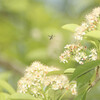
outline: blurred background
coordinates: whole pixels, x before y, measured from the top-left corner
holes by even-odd
[[[100,6],[100,0],[0,0],[0,79],[4,79],[8,81],[16,90],[17,86],[17,82],[19,78],[23,76],[24,69],[28,66],[34,61],[39,61],[44,64],[51,66],[56,66],[62,68],[66,68],[67,66],[66,64],[60,63],[59,58],[59,57],[62,51],[63,53],[64,47],[65,45],[72,42],[73,40],[73,33],[72,33],[61,28],[64,24],[73,23],[79,24],[84,20],[84,16],[90,12],[93,8]],[[87,96],[87,100],[100,100],[100,81],[89,93]],[[52,35],[54,36],[52,40],[49,39],[48,35]]]

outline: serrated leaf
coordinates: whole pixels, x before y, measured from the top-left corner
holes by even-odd
[[[64,71],[62,70],[58,71],[52,71],[47,73],[47,76],[53,75],[57,75],[64,74]]]
[[[92,61],[84,64],[77,67],[74,72],[70,81],[74,80],[75,79],[83,74],[84,74],[97,66],[100,65],[100,60],[95,60],[97,61]]]
[[[28,94],[16,93],[12,94],[9,98],[11,100],[40,100],[38,97],[37,99],[32,96],[33,95]]]
[[[75,70],[75,68],[69,68],[65,70],[64,73],[65,74],[72,74]]]
[[[79,94],[87,90],[87,89],[89,85],[89,83],[86,83],[85,85],[80,88],[77,86],[77,93]]]
[[[8,99],[10,95],[6,93],[0,92],[0,100],[7,100]]]
[[[83,96],[82,99],[82,100],[86,100],[87,91],[86,91]]]
[[[91,71],[85,74],[78,78],[77,79],[77,86],[78,88],[82,88],[85,84],[87,84],[92,77],[95,71],[93,70],[91,70]]]
[[[10,93],[11,94],[15,93],[15,91],[11,86],[11,85],[6,82],[7,81],[1,80],[0,81],[0,87],[4,89]]]
[[[85,36],[89,37],[100,40],[100,31],[96,30],[94,31],[88,32]]]
[[[85,89],[85,91],[79,94],[74,100],[86,100],[87,89],[86,91]]]
[[[67,24],[63,26],[62,27],[62,28],[72,32],[75,32],[75,29],[80,25],[74,24]]]

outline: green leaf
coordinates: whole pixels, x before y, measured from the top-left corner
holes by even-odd
[[[16,93],[15,93],[11,95],[9,99],[12,100],[41,100],[37,98],[37,99],[32,96],[33,95],[28,94]]]
[[[100,31],[96,30],[94,31],[88,32],[85,36],[89,37],[100,40]]]
[[[97,61],[92,61],[84,64],[77,67],[74,72],[70,81],[74,80],[75,79],[83,74],[84,74],[97,66],[100,65],[100,60],[95,60]]]
[[[86,91],[83,96],[82,99],[82,100],[86,100],[87,91]]]
[[[10,93],[11,94],[15,93],[15,91],[11,86],[11,85],[6,82],[7,81],[1,80],[0,81],[0,87],[4,89]]]
[[[87,89],[86,91],[85,89],[85,91],[80,93],[74,100],[86,100]]]
[[[85,85],[79,88],[79,86],[77,86],[77,93],[80,94],[88,89],[89,85],[89,83],[86,83]]]
[[[58,71],[52,71],[47,73],[47,76],[54,75],[64,74],[64,71],[62,70]]]
[[[65,90],[55,90],[57,91],[50,89],[48,93],[50,99],[48,100],[59,100],[60,97],[64,91]]]
[[[75,32],[75,29],[80,25],[74,24],[67,24],[63,26],[62,27],[62,28],[72,32]]]
[[[78,88],[82,88],[85,84],[87,84],[92,77],[95,71],[93,70],[85,74],[78,78],[77,79],[77,84]]]
[[[97,48],[98,48],[99,42],[98,40],[90,37],[84,37],[84,39],[85,39],[92,44]]]
[[[69,68],[65,70],[64,73],[65,74],[72,74],[75,70],[75,68]]]
[[[10,95],[6,93],[0,92],[0,100],[7,100]]]

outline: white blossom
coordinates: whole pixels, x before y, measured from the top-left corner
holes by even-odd
[[[96,7],[98,8],[93,9],[93,11],[89,14],[85,16],[85,22],[83,22],[77,29],[76,27],[75,34],[75,40],[80,41],[82,40],[84,35],[88,32],[91,31],[96,30],[97,26],[99,23],[100,11],[100,7]]]
[[[97,53],[96,49],[91,49],[89,53],[89,51],[86,46],[82,46],[79,44],[69,44],[65,46],[65,49],[64,53],[62,53],[60,57],[59,57],[61,62],[65,63],[65,62],[69,63],[67,62],[72,59],[73,60],[74,60],[80,64],[83,64],[88,61],[93,61],[97,59]]]
[[[53,71],[57,71],[61,69],[59,69],[54,67],[50,67],[43,65],[39,62],[33,62],[35,63],[31,63],[33,64],[25,70],[24,78],[23,76],[18,82],[18,87],[17,91],[21,93],[29,93],[34,96],[36,97],[41,96],[43,98],[44,98],[44,94],[41,93],[43,92],[39,92],[44,90],[45,93],[45,88],[50,85],[50,87],[54,90],[64,89],[68,88],[71,92],[71,90],[68,78],[66,77],[68,76],[60,75],[56,75],[46,76],[47,73]],[[76,86],[74,90],[76,91]]]

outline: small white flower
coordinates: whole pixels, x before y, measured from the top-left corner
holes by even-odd
[[[87,33],[83,32],[82,35],[85,35]]]
[[[76,35],[75,38],[77,40],[82,40],[84,38],[82,36],[78,35]]]

